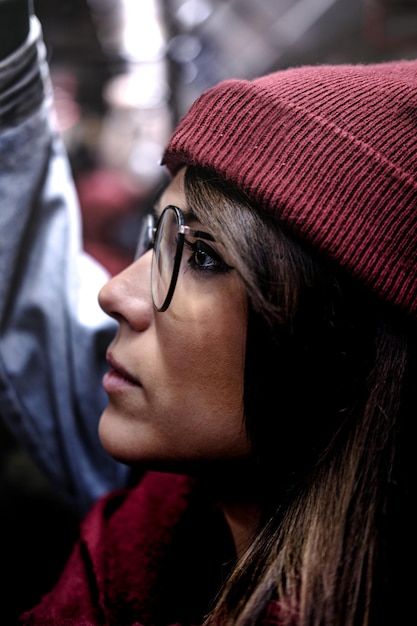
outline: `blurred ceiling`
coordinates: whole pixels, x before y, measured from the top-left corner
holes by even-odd
[[[82,169],[88,159],[100,161],[128,171],[139,180],[153,181],[160,152],[176,122],[203,89],[224,78],[233,77],[247,78],[288,66],[322,63],[366,62],[417,57],[417,0],[119,0],[34,0],[35,10],[43,25],[57,98],[60,122],[75,167]]]

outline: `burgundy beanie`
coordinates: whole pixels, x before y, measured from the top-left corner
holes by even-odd
[[[376,294],[417,320],[417,60],[363,65],[315,66],[284,70],[250,81],[233,79],[224,81],[206,91],[196,100],[175,131],[162,160],[174,175],[182,165],[199,165],[209,168],[242,190],[267,212],[275,214],[296,234],[353,275]]]

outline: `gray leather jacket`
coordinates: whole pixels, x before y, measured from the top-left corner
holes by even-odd
[[[83,514],[98,496],[127,482],[128,469],[112,459],[104,452],[98,439],[97,426],[106,398],[101,382],[105,367],[105,349],[116,328],[115,323],[102,312],[97,301],[98,290],[108,277],[104,270],[82,251],[79,209],[63,144],[54,128],[50,83],[40,25],[36,17],[32,17],[30,34],[24,45],[0,64],[0,416],[37,464],[43,469],[60,492],[79,513]]]

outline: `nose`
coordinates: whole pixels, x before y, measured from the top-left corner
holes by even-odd
[[[118,274],[110,279],[101,289],[98,296],[99,304],[102,310],[121,324],[126,323],[135,330],[142,330],[148,326],[154,315],[154,309],[151,294],[150,280],[152,251],[149,251]]]

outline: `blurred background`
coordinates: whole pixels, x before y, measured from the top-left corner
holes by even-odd
[[[43,26],[55,95],[58,127],[66,144],[83,214],[85,248],[114,274],[124,268],[133,257],[141,215],[148,209],[157,190],[164,181],[159,162],[162,151],[177,121],[203,89],[224,78],[235,77],[249,78],[281,68],[305,64],[379,61],[417,57],[417,0],[34,0],[35,10]],[[1,623],[7,626],[15,625],[18,613],[37,602],[40,596],[52,585],[61,569],[76,535],[78,522],[50,487],[0,423],[0,494],[3,512],[0,531],[3,538],[1,564],[4,586]]]
[[[131,259],[136,241],[137,221],[160,182],[159,158],[174,126],[201,91],[222,79],[230,77],[250,78],[264,73],[294,65],[323,63],[368,62],[415,56],[417,49],[417,0],[34,0],[36,11],[42,22],[49,53],[59,122],[71,158],[85,220],[84,235],[86,248],[115,273]]]

